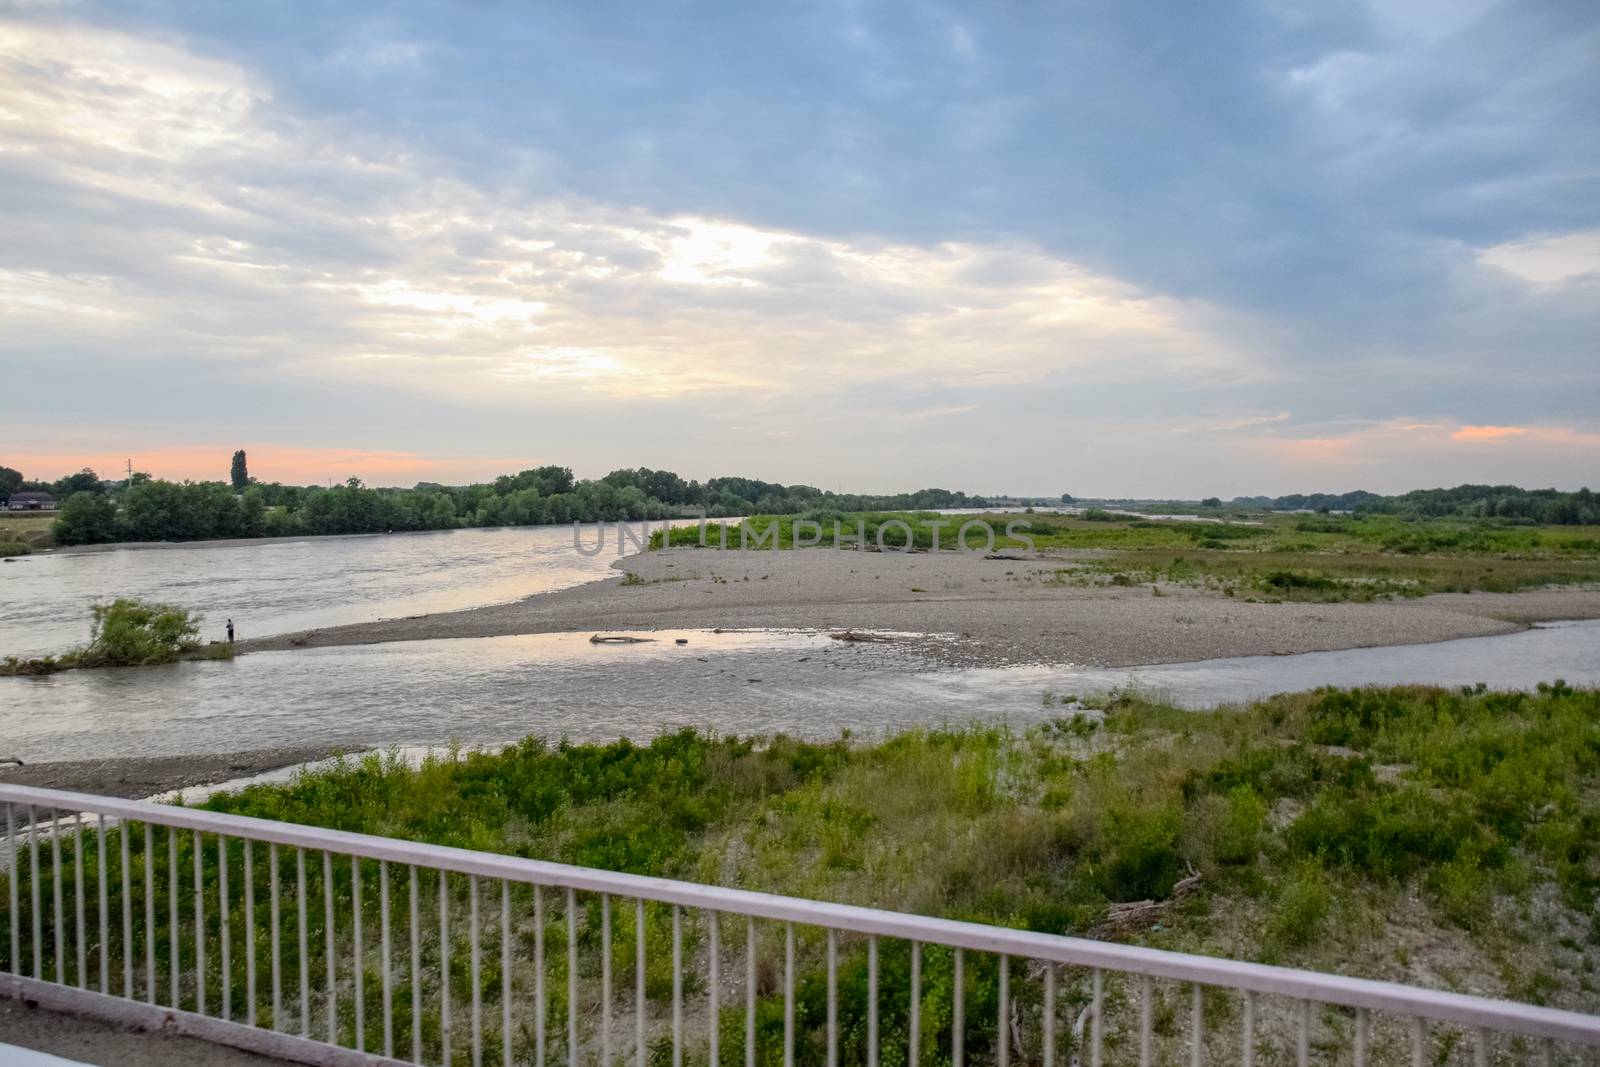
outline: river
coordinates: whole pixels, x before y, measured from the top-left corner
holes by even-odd
[[[1059,699],[1131,686],[1194,708],[1323,685],[1422,683],[1528,688],[1559,676],[1574,685],[1600,685],[1600,621],[1539,626],[1519,633],[1438,643],[1209,661],[1115,670],[1063,667],[948,670],[894,644],[845,644],[808,631],[656,631],[648,644],[592,645],[583,633],[404,642],[251,654],[230,662],[185,663],[153,668],[69,672],[43,678],[0,679],[6,754],[32,761],[230,751],[281,745],[493,745],[532,734],[583,741],[649,736],[690,725],[714,732],[832,737],[847,729],[868,736],[908,726],[1003,720],[1019,725],[1060,716]]]
[[[589,557],[575,551],[572,527],[530,527],[351,536],[42,554],[19,558],[0,566],[0,655],[26,657],[59,652],[89,640],[89,605],[121,596],[172,603],[204,615],[204,636],[220,640],[226,618],[233,618],[240,638],[500,603],[609,576],[616,558],[616,526],[607,523],[605,549]],[[585,548],[594,549],[597,526],[579,530]]]
[[[1021,723],[1060,715],[1058,698],[1134,685],[1186,706],[1201,707],[1323,685],[1426,683],[1526,688],[1559,676],[1574,684],[1600,684],[1600,622],[1546,625],[1521,633],[1432,644],[1162,665],[1131,670],[1055,667],[950,670],[914,651],[914,644],[845,644],[808,631],[668,632],[637,646],[592,645],[584,633],[423,641],[252,654],[233,660],[0,680],[0,754],[32,761],[213,752],[286,745],[491,745],[534,733],[583,740],[646,736],[684,726],[730,732],[835,736],[844,729],[871,734],[911,725],[999,718]],[[0,652],[29,655],[61,650],[87,638],[87,606],[99,597],[130,596],[173,602],[205,613],[208,637],[231,615],[242,635],[259,635],[500,602],[610,576],[617,553],[613,526],[603,551],[589,556],[574,550],[572,529],[547,527],[331,538],[41,555],[0,567]],[[595,527],[580,531],[586,548],[595,545]]]

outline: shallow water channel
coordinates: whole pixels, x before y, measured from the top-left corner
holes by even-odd
[[[956,670],[941,667],[900,643],[848,644],[806,631],[652,631],[646,644],[595,645],[582,633],[405,642],[251,654],[229,662],[70,672],[42,678],[0,679],[5,753],[33,761],[232,751],[282,745],[493,745],[532,734],[580,741],[649,736],[683,727],[742,734],[788,733],[829,738],[847,729],[869,735],[912,725],[1004,720],[1019,725],[1060,716],[1060,699],[1132,685],[1188,707],[1204,707],[1323,685],[1422,683],[1526,688],[1560,677],[1572,684],[1600,685],[1600,621],[1546,624],[1514,634],[1429,644],[1217,660],[1126,669],[1032,667]]]

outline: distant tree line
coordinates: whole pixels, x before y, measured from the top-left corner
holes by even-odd
[[[1386,496],[1360,490],[1341,494],[1295,494],[1278,497],[1239,497],[1232,500],[1235,506],[1265,507],[1279,510],[1350,511],[1360,514],[1377,514],[1431,518],[1449,517],[1499,519],[1542,525],[1600,525],[1600,498],[1587,487],[1571,492],[1546,489],[1527,490],[1519,487],[1464,484],[1457,487],[1415,490],[1400,495]]]
[[[355,477],[335,487],[307,487],[258,482],[248,477],[242,452],[235,455],[228,482],[171,482],[136,473],[124,482],[105,482],[86,470],[65,490],[53,531],[57,544],[72,545],[129,541],[167,541],[367,533],[671,518],[704,512],[712,518],[762,513],[791,514],[814,510],[906,510],[986,506],[983,498],[937,488],[892,495],[839,494],[803,485],[785,485],[740,477],[712,478],[703,483],[647,468],[617,470],[597,480],[577,480],[569,468],[549,465],[499,477],[492,482],[462,486],[421,483],[410,489],[368,487]]]
[[[103,492],[105,485],[93,471],[87,468],[52,482],[26,479],[21,471],[0,464],[0,505],[5,504],[15,492],[48,492],[59,501],[78,491]]]

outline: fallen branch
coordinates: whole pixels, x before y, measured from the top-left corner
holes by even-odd
[[[1198,888],[1202,879],[1201,874],[1190,867],[1190,874],[1176,883],[1168,897],[1162,900],[1149,899],[1135,902],[1115,903],[1110,905],[1106,917],[1093,932],[1095,936],[1102,937],[1126,932],[1154,921],[1160,917],[1168,906],[1188,895]]]

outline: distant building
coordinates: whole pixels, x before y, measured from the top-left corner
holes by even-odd
[[[56,506],[55,500],[50,493],[37,491],[25,491],[13,493],[6,505],[7,509],[13,511],[31,511],[54,510]]]

